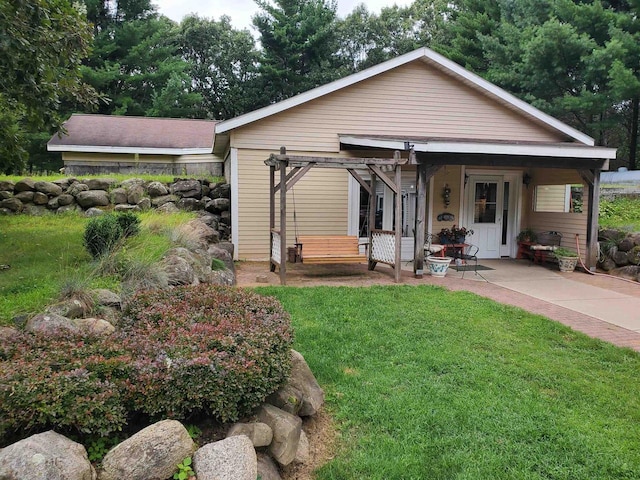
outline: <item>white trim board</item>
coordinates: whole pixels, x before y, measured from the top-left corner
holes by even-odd
[[[616,159],[616,149],[610,148],[568,143],[564,144],[530,144],[485,142],[437,140],[421,141],[416,141],[409,139],[387,139],[372,137],[348,135],[339,135],[340,142],[349,145],[368,148],[383,148],[393,150],[405,150],[405,142],[409,140],[415,151],[429,153],[489,154],[521,156],[530,156],[591,159],[595,158],[604,159]]]
[[[212,155],[212,148],[167,148],[145,147],[125,147],[103,146],[79,145],[47,145],[47,150],[54,152],[70,152],[93,153],[98,153],[141,154],[147,154],[170,155],[178,156],[187,155],[198,155],[203,154]]]
[[[370,78],[419,59],[460,80],[483,93],[557,131],[583,144],[592,146],[595,144],[594,139],[530,105],[488,81],[469,71],[452,61],[428,48],[423,47],[344,78],[316,88],[272,105],[248,113],[215,125],[216,136],[303,104]]]

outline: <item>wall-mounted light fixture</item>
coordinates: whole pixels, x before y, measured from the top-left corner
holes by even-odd
[[[443,196],[444,206],[447,207],[450,205],[450,201],[451,189],[448,184],[445,184],[442,195]]]
[[[532,178],[530,174],[526,172],[525,172],[522,179],[523,185],[524,185],[528,188],[532,180]]]

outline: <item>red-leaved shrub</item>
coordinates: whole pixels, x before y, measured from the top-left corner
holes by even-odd
[[[239,289],[202,285],[141,293],[128,304],[123,321],[124,344],[134,360],[133,374],[127,386],[134,394],[135,409],[153,415],[165,415],[180,418],[193,411],[205,410],[224,421],[232,421],[249,412],[281,385],[288,375],[290,366],[289,354],[292,338],[289,317],[277,300]]]
[[[4,436],[51,428],[106,436],[122,429],[132,414],[143,413],[155,417],[182,418],[193,412],[205,412],[223,421],[232,421],[248,413],[283,383],[289,373],[292,333],[288,315],[277,301],[245,290],[201,285],[139,294],[130,301],[124,314],[121,328],[116,334],[103,338],[64,333],[48,336],[20,333],[0,341],[0,445]]]

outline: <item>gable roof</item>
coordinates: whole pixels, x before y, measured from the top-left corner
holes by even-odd
[[[73,114],[64,124],[67,133],[53,136],[47,144],[48,151],[153,154],[184,155],[191,154],[211,154],[213,149],[214,132],[216,121],[204,120],[124,116],[84,114]]]
[[[558,131],[573,140],[592,147],[595,143],[592,138],[521,100],[499,87],[471,72],[443,56],[428,48],[423,47],[344,78],[316,88],[272,105],[265,107],[217,124],[215,130],[217,136],[226,137],[225,133],[311,101],[336,91],[358,83],[416,60],[420,60],[457,79],[508,107],[541,124],[552,130]]]

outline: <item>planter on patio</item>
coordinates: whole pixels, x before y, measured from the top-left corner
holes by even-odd
[[[578,256],[572,251],[565,248],[561,247],[556,249],[553,254],[557,258],[560,271],[563,272],[572,272],[574,271],[578,261]]]
[[[449,257],[443,257],[429,256],[426,258],[427,262],[428,273],[435,277],[444,277],[453,258]]]

